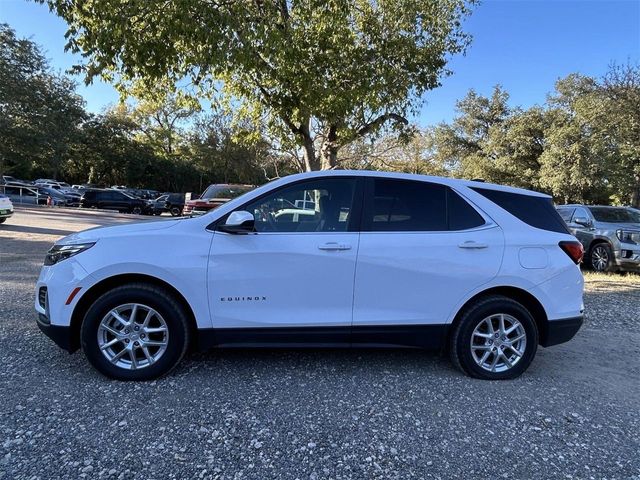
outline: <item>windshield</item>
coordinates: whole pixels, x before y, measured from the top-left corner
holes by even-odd
[[[611,223],[640,223],[640,210],[630,209],[632,208],[600,207],[589,207],[596,221]]]
[[[203,199],[210,199],[217,198],[228,199],[232,199],[237,197],[252,190],[252,187],[246,186],[239,186],[217,185],[210,185],[205,191],[200,198]]]

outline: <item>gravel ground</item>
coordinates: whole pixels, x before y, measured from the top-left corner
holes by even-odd
[[[417,351],[296,351],[216,351],[192,356],[168,377],[149,383],[122,383],[103,378],[90,367],[81,354],[68,355],[39,332],[34,321],[32,290],[46,249],[61,235],[96,225],[133,221],[133,215],[73,214],[51,210],[21,210],[0,229],[0,478],[151,478],[298,479],[518,478],[640,479],[640,276],[587,274],[587,324],[570,343],[540,350],[530,369],[516,381],[487,382],[465,378],[439,355]]]

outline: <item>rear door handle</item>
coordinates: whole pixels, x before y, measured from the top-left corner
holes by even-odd
[[[345,244],[340,244],[336,242],[330,242],[317,246],[321,250],[333,251],[342,250],[349,250],[351,249],[351,245]]]
[[[488,245],[484,243],[474,242],[476,241],[466,241],[458,245],[460,247],[458,248],[471,249],[481,249],[488,248]]]

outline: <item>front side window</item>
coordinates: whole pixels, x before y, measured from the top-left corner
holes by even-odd
[[[573,212],[576,210],[573,208],[558,208],[557,210],[562,219],[567,223],[571,222],[572,216],[573,218]]]
[[[356,181],[349,178],[331,178],[303,182],[277,190],[241,208],[254,215],[256,232],[347,232],[353,205]]]

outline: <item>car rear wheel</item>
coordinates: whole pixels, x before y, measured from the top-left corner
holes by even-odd
[[[0,218],[0,224],[4,223],[6,220],[6,218]]]
[[[512,379],[518,377],[528,368],[536,353],[538,342],[538,331],[534,320],[528,310],[521,304],[507,297],[501,296],[484,297],[466,309],[455,327],[450,339],[450,353],[453,363],[466,374],[472,377],[491,380]]]
[[[605,272],[611,271],[613,264],[613,252],[610,246],[606,243],[599,243],[592,247],[590,252],[589,259],[590,264],[594,271]]]
[[[176,206],[172,207],[171,207],[169,211],[172,216],[179,216],[181,213],[181,209],[178,207],[174,207]]]
[[[171,371],[179,362],[187,350],[189,339],[188,321],[182,308],[166,290],[147,284],[128,284],[111,290],[99,297],[87,312],[81,327],[81,338],[82,348],[89,361],[98,371],[111,378],[122,380],[147,380],[157,378]]]
[[[138,215],[141,215],[142,213],[142,208],[138,206],[136,206],[131,209],[131,213]]]

